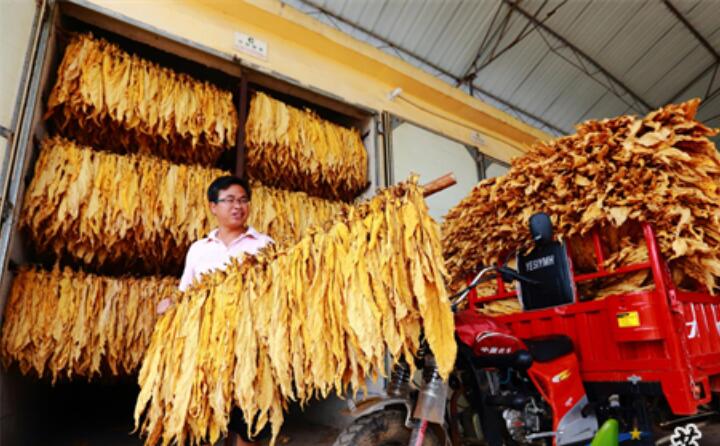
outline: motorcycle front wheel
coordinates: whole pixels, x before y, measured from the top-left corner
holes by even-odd
[[[410,440],[411,430],[405,426],[406,415],[402,410],[389,409],[376,412],[357,418],[341,432],[332,446],[407,446]],[[432,429],[428,429],[422,446],[441,446],[440,442]]]

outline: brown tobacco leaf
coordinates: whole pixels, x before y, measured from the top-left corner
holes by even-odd
[[[226,429],[229,411],[234,404],[241,408],[246,420],[254,420],[249,430],[257,432],[270,422],[275,440],[283,420],[283,411],[288,401],[306,402],[313,397],[362,389],[367,379],[385,374],[386,358],[411,360],[418,349],[421,329],[435,354],[440,372],[446,378],[454,366],[456,351],[453,319],[447,295],[438,226],[429,216],[419,187],[413,180],[381,191],[369,201],[350,208],[327,229],[307,232],[297,244],[285,248],[275,245],[258,256],[233,263],[227,270],[208,275],[184,294],[180,302],[159,320],[139,376],[141,390],[135,410],[136,423],[147,436],[146,444],[189,444],[214,443]]]
[[[156,320],[156,305],[164,298],[178,300],[177,279],[171,277],[113,278],[74,271],[68,268],[61,269],[57,266],[50,271],[24,266],[15,276],[5,310],[0,349],[5,367],[16,362],[23,374],[33,371],[39,376],[51,375],[53,382],[60,377],[89,379],[104,374],[116,376],[135,373],[139,366],[151,337]]]
[[[50,253],[58,257],[69,257],[95,269],[111,266],[149,272],[179,272],[190,244],[206,235],[215,225],[207,203],[206,189],[214,179],[227,173],[217,169],[174,164],[157,158],[141,155],[118,155],[78,146],[67,140],[56,137],[45,140],[35,168],[35,175],[25,195],[20,224],[37,250]],[[300,192],[288,192],[253,183],[253,199],[249,223],[261,232],[267,233],[279,243],[291,243],[299,240],[311,226],[327,224],[347,208],[347,204],[310,197]]]
[[[173,161],[213,165],[223,152],[235,145],[238,120],[231,93],[220,89],[209,83],[196,80],[187,75],[175,72],[125,52],[116,45],[87,33],[72,37],[57,71],[57,80],[50,94],[46,116],[52,119],[61,134],[72,137],[82,144],[90,145],[120,153],[136,153],[153,154]]]
[[[557,236],[583,246],[574,255],[575,261],[593,269],[592,244],[587,237],[594,227],[615,240],[606,240],[605,258],[612,262],[611,268],[628,263],[630,258],[643,258],[643,239],[638,223],[649,222],[655,229],[661,252],[681,282],[694,287],[701,286],[713,292],[717,287],[720,274],[720,157],[710,138],[717,133],[694,119],[699,100],[693,100],[682,104],[666,106],[642,118],[627,116],[579,124],[576,134],[533,145],[526,155],[513,160],[511,169],[505,176],[481,181],[472,192],[448,213],[443,225],[443,245],[447,268],[456,287],[481,265],[493,264],[508,252],[532,246],[528,228],[528,218],[534,213],[543,211],[550,214]],[[637,274],[629,278],[636,287],[644,286],[645,280]],[[626,290],[619,283],[607,283],[614,290]],[[601,288],[595,287],[596,296],[607,295]]]
[[[329,199],[351,201],[367,188],[368,165],[367,154],[358,130],[345,128],[321,119],[313,111],[295,109],[258,91],[251,101],[248,119],[246,123],[247,167],[249,175],[265,184],[292,190],[300,190],[312,195]]]

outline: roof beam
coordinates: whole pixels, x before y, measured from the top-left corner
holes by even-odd
[[[677,100],[691,88],[711,71],[717,67],[720,62],[718,61],[705,68],[705,69],[694,78],[690,81],[669,99],[668,103],[673,103]]]
[[[720,113],[703,120],[706,123],[712,122],[714,120],[720,118]]]
[[[530,23],[516,36],[514,40],[496,54],[494,48],[489,58],[479,66],[477,65],[485,50],[483,46],[477,51],[472,63],[466,71],[463,79],[470,82],[476,77],[480,71],[502,55],[508,51],[530,34],[526,29],[530,24]],[[498,44],[502,36],[497,39]]]
[[[477,51],[475,56],[466,70],[463,79],[468,79],[468,74],[472,69],[480,55],[485,48],[488,41],[493,33],[494,26],[497,18],[500,14],[503,5],[501,3],[497,3],[497,8],[492,18],[491,22],[486,31]],[[468,80],[469,83],[473,81]]]
[[[481,45],[463,77],[467,82],[471,82],[477,77],[478,73],[523,40],[532,33],[533,29],[529,29],[533,23],[529,21],[517,35],[515,39],[495,54],[495,48],[488,58],[480,64],[480,60],[485,50],[485,44]],[[561,7],[569,0],[563,0],[560,4],[546,14],[542,21],[546,21]],[[534,14],[537,18],[548,2],[548,0],[544,0],[543,2]],[[518,5],[523,0],[515,0]],[[510,8],[510,12],[514,11]]]
[[[392,48],[413,58],[436,71],[453,80],[459,85],[462,83],[462,79],[458,76],[417,54],[410,50],[400,46],[370,30],[363,27],[309,0],[298,0],[302,3],[312,8],[333,19],[352,27]],[[541,118],[514,105],[502,99],[491,93],[479,88],[473,84],[472,89],[490,98],[511,110],[535,121],[550,129],[562,134],[567,132]]]
[[[715,67],[711,76],[705,96],[705,101],[709,100],[713,96],[717,94],[720,89],[716,89],[715,91],[711,93],[718,71],[720,67],[720,61]]]
[[[636,101],[641,104],[649,110],[655,108],[646,101],[586,53],[577,47],[537,18],[517,5],[511,0],[502,0],[508,5],[523,16],[537,27],[543,30],[559,41],[565,46],[569,48],[575,53],[580,56],[592,65],[614,83],[620,87]]]
[[[410,50],[399,46],[388,39],[341,16],[314,2],[309,0],[298,0],[302,3],[337,21],[341,22],[360,31],[365,34],[381,42],[385,45],[391,48],[407,55],[428,66],[434,70],[456,81],[459,81],[459,77],[445,69]]]
[[[669,0],[663,0],[663,2],[666,6],[672,13],[694,36],[714,57],[716,61],[720,62],[720,54],[705,38],[688,20]]]
[[[567,131],[560,128],[548,122],[544,119],[527,111],[523,110],[518,107],[499,97],[494,94],[480,88],[476,84],[471,84],[470,88],[474,91],[486,96],[508,108],[527,117],[560,134],[567,134]],[[476,96],[473,93],[472,96]]]

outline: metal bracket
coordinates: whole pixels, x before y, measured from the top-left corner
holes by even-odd
[[[545,432],[541,432],[537,433],[529,434],[524,437],[529,441],[533,441],[539,439],[556,437],[557,436],[556,432],[552,431],[549,431]]]
[[[381,115],[378,115],[377,119],[375,119],[376,131],[378,135],[384,135],[384,130],[383,121]]]
[[[8,201],[6,201],[2,203],[2,211],[0,214],[0,225],[4,225],[7,220],[13,215],[14,206],[12,202]]]
[[[627,378],[627,380],[635,386],[637,386],[642,380],[642,378],[640,376],[636,375],[632,375]]]
[[[1,125],[0,126],[0,136],[7,139],[10,145],[12,145],[13,138],[14,136],[14,132],[10,129]]]

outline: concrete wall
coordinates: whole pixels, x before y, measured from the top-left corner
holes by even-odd
[[[14,116],[18,90],[22,81],[21,77],[31,33],[36,7],[35,2],[31,0],[0,0],[0,30],[2,30],[2,45],[0,45],[0,126],[14,130]],[[20,414],[27,413],[28,406],[34,399],[33,393],[18,376],[16,372],[3,372],[0,376],[0,445],[25,444],[28,437],[24,434],[33,430],[32,426],[27,426]],[[4,176],[8,167],[7,155],[11,143],[5,138],[0,136],[0,159],[3,163],[0,167],[0,181]]]
[[[404,180],[413,172],[420,175],[420,183],[426,183],[449,172],[455,173],[457,184],[426,199],[431,214],[439,223],[449,209],[454,206],[467,195],[479,180],[479,174],[476,162],[464,145],[409,123],[402,123],[392,130],[392,146],[393,178],[395,182]]]
[[[488,162],[485,167],[485,173],[484,178],[490,178],[504,175],[510,169],[504,165],[497,162]]]
[[[2,30],[2,45],[0,45],[0,126],[10,129],[14,127],[13,118],[18,90],[20,84],[22,71],[36,8],[34,0],[0,0],[0,30]],[[9,144],[5,138],[0,137],[0,159],[3,163],[0,172],[0,179],[6,167],[6,155]]]
[[[0,168],[0,178],[2,178],[4,174],[2,173],[5,171],[7,162],[6,159],[7,152],[9,148],[9,142],[5,137],[0,136],[0,161],[1,159],[3,164]],[[10,128],[10,125],[4,124],[0,124],[7,128]],[[0,203],[2,203],[2,197],[0,197]]]

